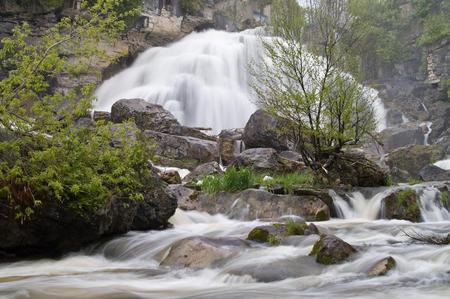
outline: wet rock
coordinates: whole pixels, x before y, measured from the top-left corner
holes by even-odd
[[[381,141],[386,152],[389,152],[395,149],[410,145],[416,145],[414,144],[424,145],[424,136],[423,129],[415,124],[403,124],[405,125],[390,128],[386,129],[381,132]]]
[[[316,257],[316,262],[321,264],[325,264],[327,265],[340,263],[350,258],[357,253],[357,250],[352,246],[341,239],[335,236],[331,235],[322,235],[320,239],[315,243],[310,255]]]
[[[201,163],[216,161],[218,159],[217,154],[217,142],[191,137],[171,135],[148,130],[144,131],[144,135],[151,140],[156,147],[156,154],[162,157],[180,161],[185,160],[194,160]]]
[[[167,170],[169,171],[164,171],[159,174],[162,180],[167,183],[170,184],[181,184],[181,178],[179,173],[175,170]]]
[[[449,170],[445,170],[441,168],[434,165],[428,165],[421,169],[421,170],[419,174],[421,180],[426,181],[450,181],[450,172]]]
[[[313,196],[318,198],[324,202],[328,207],[330,211],[330,216],[333,217],[338,217],[337,213],[332,196],[330,195],[328,190],[299,187],[294,187],[293,190],[292,194],[298,196]]]
[[[142,99],[123,99],[114,103],[111,109],[111,120],[115,123],[120,123],[128,120],[133,119],[139,129],[144,130],[149,130],[174,135],[188,136],[205,139],[211,139],[211,137],[198,130],[180,125],[180,124],[172,114],[159,105],[149,103]]]
[[[414,145],[406,147],[400,148],[395,150],[389,154],[386,160],[387,164],[391,169],[395,167],[401,170],[406,171],[410,174],[412,178],[419,179],[420,175],[419,174],[422,168],[426,166],[444,158],[445,156],[445,151],[441,146],[433,145],[428,146],[424,145]]]
[[[245,151],[238,155],[231,165],[239,167],[250,167],[256,171],[261,171],[268,170],[276,172],[291,172],[305,170],[306,168],[305,163],[291,160],[281,157],[274,149],[270,148],[252,148]]]
[[[219,134],[218,139],[219,154],[223,165],[227,165],[233,161],[237,155],[239,155],[244,149],[244,144],[242,141],[243,129],[230,129],[228,130],[224,130]]]
[[[93,242],[97,242],[106,237],[125,233],[131,230],[141,230],[162,229],[168,226],[168,220],[174,213],[177,206],[175,197],[168,193],[156,173],[153,178],[145,184],[144,199],[140,201],[135,201],[125,197],[113,196],[100,208],[96,212],[82,215],[68,208],[56,200],[42,200],[43,204],[40,208],[36,208],[31,218],[23,222],[17,221],[15,207],[4,204],[0,205],[0,234],[2,238],[0,245],[0,252],[7,254],[12,258],[42,256],[57,256],[72,251],[76,251]]]
[[[336,154],[332,160],[331,164],[327,168],[329,177],[341,184],[354,186],[367,187],[371,187],[386,186],[388,177],[385,171],[377,164],[369,160],[361,153],[343,153],[339,154]]]
[[[395,259],[389,256],[381,260],[376,263],[369,269],[368,274],[370,276],[383,276],[385,275],[396,266],[396,262]]]
[[[416,193],[413,189],[408,188],[408,189],[399,190],[391,194],[384,199],[383,198],[384,210],[384,215],[386,219],[400,219],[407,220],[413,222],[419,222],[421,218],[420,210],[419,206],[418,197]]]
[[[288,160],[299,162],[302,162],[303,160],[302,155],[298,153],[293,151],[284,151],[279,153],[280,157],[284,158]]]
[[[199,181],[203,179],[205,176],[210,175],[219,174],[223,173],[222,169],[221,169],[219,164],[216,162],[210,162],[198,166],[183,179],[183,182],[187,184],[194,184]]]
[[[239,193],[231,194],[233,193],[220,192],[214,195],[208,195],[203,193],[198,196],[198,210],[213,214],[219,213],[225,214],[234,219],[249,220],[261,219],[276,220],[285,215],[293,215],[302,217],[307,221],[315,221],[328,220],[330,216],[329,208],[319,197],[311,196],[276,195],[262,190],[248,189]]]
[[[214,266],[215,263],[232,255],[237,251],[249,246],[245,241],[239,239],[227,238],[216,239],[205,237],[191,237],[179,241],[171,245],[169,251],[161,262],[161,266],[165,266],[183,268],[183,267],[194,268],[205,268]]]
[[[199,208],[199,204],[197,199],[199,194],[199,192],[195,190],[189,188],[182,185],[169,185],[168,189],[171,195],[174,196],[177,200],[178,208],[182,209],[183,210],[198,210]]]
[[[288,150],[287,142],[287,138],[281,133],[281,122],[270,114],[261,109],[252,114],[245,127],[243,136],[243,140],[245,144],[246,148],[272,148],[279,151]]]
[[[304,221],[294,221],[292,220],[287,223],[276,223],[268,225],[260,226],[256,227],[250,231],[247,237],[247,240],[253,241],[261,243],[268,243],[272,245],[278,245],[286,238],[290,236],[307,235],[311,234],[311,228],[314,230],[315,226],[310,228]]]

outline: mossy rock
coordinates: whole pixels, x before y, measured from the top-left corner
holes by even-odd
[[[406,189],[400,190],[393,193],[384,199],[385,213],[385,217],[388,219],[398,219],[407,220],[413,222],[419,222],[421,219],[421,215],[419,205],[419,200],[417,195],[414,189],[408,188]]]
[[[274,223],[274,224],[255,227],[248,235],[247,240],[254,241],[260,243],[267,243],[271,245],[279,245],[282,240],[290,236],[299,235],[303,235],[317,233],[312,229],[310,229],[306,223],[302,221],[295,221],[291,220],[286,223]]]
[[[340,263],[351,258],[358,251],[352,246],[339,238],[335,236],[331,235],[322,235],[320,239],[315,243],[311,252],[310,256],[316,256],[316,262],[318,263],[327,265]]]

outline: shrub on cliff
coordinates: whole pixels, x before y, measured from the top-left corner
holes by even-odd
[[[99,40],[113,42],[118,33],[126,27],[125,19],[138,13],[135,9],[123,11],[125,0],[99,0],[92,3],[83,13],[71,18],[64,18],[54,27],[45,32],[39,40],[30,41],[30,26],[23,24],[13,29],[13,37],[1,40],[0,67],[6,75],[0,82],[0,201],[16,209],[16,217],[25,220],[46,200],[54,200],[80,213],[89,213],[102,205],[113,194],[119,194],[136,200],[143,199],[142,187],[152,174],[148,166],[149,156],[142,141],[138,138],[128,143],[124,137],[119,148],[110,146],[111,140],[127,133],[122,130],[112,130],[108,125],[99,123],[94,126],[77,125],[78,118],[88,115],[93,99],[94,85],[83,84],[79,77],[88,73],[93,74],[96,61],[109,59],[98,45]],[[61,91],[52,86],[60,77],[73,82],[73,89]]]

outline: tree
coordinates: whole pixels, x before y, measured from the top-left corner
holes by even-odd
[[[112,42],[126,26],[125,20],[139,12],[139,7],[134,6],[123,9],[127,0],[98,0],[83,3],[84,10],[79,15],[63,19],[37,39],[31,37],[31,27],[25,23],[15,28],[12,37],[1,40],[0,59],[0,73],[7,74],[0,82],[0,201],[16,209],[17,217],[23,220],[32,215],[34,210],[49,200],[56,200],[82,214],[91,212],[100,207],[114,194],[120,194],[136,200],[143,198],[142,187],[152,178],[148,166],[149,155],[141,139],[129,141],[122,137],[133,128],[117,129],[113,134],[110,125],[98,123],[94,126],[77,125],[78,118],[88,115],[93,99],[94,84],[84,84],[79,79],[85,74],[95,72],[95,66],[100,61],[110,59],[98,44]],[[55,84],[61,77],[74,82],[73,88],[67,91],[60,91]],[[111,138],[121,138],[121,148],[115,148],[110,146]]]
[[[286,133],[293,135],[296,145],[306,164],[315,170],[324,171],[334,153],[338,153],[344,146],[357,144],[375,129],[372,107],[372,100],[363,87],[345,71],[350,71],[354,66],[354,61],[347,54],[352,40],[356,40],[352,30],[353,20],[346,12],[345,1],[310,1],[308,9],[300,7],[295,0],[280,1],[273,2],[271,26],[275,38],[263,38],[265,56],[260,63],[251,67],[254,80],[253,84],[257,104],[275,116],[284,119]]]

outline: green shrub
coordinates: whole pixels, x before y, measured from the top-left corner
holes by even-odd
[[[283,186],[285,193],[292,194],[295,187],[304,186],[311,186],[315,185],[315,178],[313,174],[308,171],[300,173],[291,173],[273,176],[272,179],[266,180],[261,180],[260,184],[267,187],[271,187],[277,185]]]
[[[303,222],[297,222],[291,219],[287,222],[286,227],[287,235],[291,236],[292,235],[304,235],[305,230],[306,228],[306,224]]]
[[[224,174],[220,175],[214,175],[208,176],[204,178],[201,185],[202,191],[206,192],[210,194],[214,194],[220,191],[224,191],[233,193],[241,191],[249,188],[253,186],[253,174],[251,170],[245,168],[239,169],[234,168],[236,167],[228,167]]]

